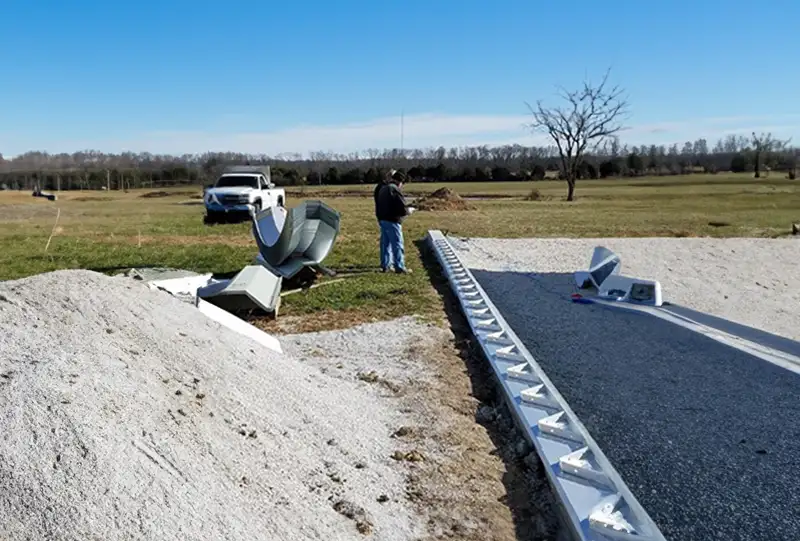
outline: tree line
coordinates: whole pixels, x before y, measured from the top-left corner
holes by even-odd
[[[219,153],[187,154],[179,156],[142,153],[109,154],[96,151],[55,154],[34,151],[6,160],[0,154],[0,189],[31,189],[37,186],[44,190],[86,190],[151,188],[187,184],[210,184],[225,166],[237,164],[270,165],[274,183],[285,186],[374,184],[390,168],[404,171],[413,182],[479,182],[540,180],[546,177],[566,178],[558,147],[528,147],[517,145],[422,149],[374,149],[346,154],[313,152],[306,158],[300,155],[283,155],[276,157],[231,152]],[[678,145],[623,145],[617,137],[608,138],[597,148],[582,154],[574,165],[576,178],[587,179],[659,175],[680,175],[726,171],[782,174],[794,178],[800,151],[784,142],[779,143],[769,134],[758,136],[727,135],[712,145],[704,138]]]

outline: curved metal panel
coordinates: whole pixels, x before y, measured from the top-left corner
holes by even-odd
[[[311,200],[303,202],[287,211],[278,207],[272,207],[265,209],[253,216],[252,224],[253,234],[259,248],[259,263],[264,264],[281,276],[288,278],[300,271],[303,267],[319,265],[330,254],[340,229],[340,214],[320,201]]]

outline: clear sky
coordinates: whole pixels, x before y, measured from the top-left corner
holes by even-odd
[[[522,127],[529,120],[525,101],[554,103],[555,84],[574,87],[586,77],[597,80],[610,66],[612,80],[628,90],[632,113],[623,141],[639,144],[679,142],[704,136],[712,142],[727,132],[767,131],[800,142],[800,31],[800,3],[796,0],[693,0],[635,1],[437,0],[373,1],[115,0],[5,0],[0,3],[2,67],[0,71],[0,152],[9,157],[31,149],[58,152],[93,149],[111,152],[198,153],[213,149],[272,154],[318,150],[344,151],[400,146],[400,112],[405,111],[405,147],[542,142]]]

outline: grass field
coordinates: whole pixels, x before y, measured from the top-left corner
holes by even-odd
[[[285,298],[281,319],[303,322],[295,330],[341,327],[357,322],[415,313],[433,316],[441,313],[441,307],[421,263],[418,243],[428,229],[441,229],[455,235],[484,237],[691,236],[742,236],[775,237],[789,234],[791,223],[800,221],[800,182],[774,178],[755,180],[749,175],[696,175],[687,177],[642,178],[607,181],[586,181],[578,184],[577,202],[565,203],[565,183],[554,181],[515,183],[462,183],[447,185],[470,200],[475,210],[456,212],[418,212],[406,221],[406,250],[410,267],[417,272],[411,276],[382,275],[375,272],[378,266],[378,232],[373,213],[370,187],[309,187],[288,189],[288,206],[302,199],[320,198],[342,213],[342,229],[334,251],[325,264],[339,271],[362,271],[344,281]],[[174,188],[165,197],[142,198],[147,191],[115,192],[62,192],[55,203],[31,197],[29,192],[0,192],[0,279],[11,279],[62,268],[86,268],[109,273],[128,267],[174,267],[221,273],[235,271],[250,262],[257,251],[248,224],[203,226],[200,188]],[[409,184],[405,190],[410,194],[429,193],[443,184]],[[538,201],[523,200],[534,188],[541,193]]]

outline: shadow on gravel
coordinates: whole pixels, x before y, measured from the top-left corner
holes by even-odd
[[[425,240],[415,241],[424,268],[433,286],[441,297],[450,326],[455,338],[457,348],[471,382],[472,395],[482,403],[475,413],[475,421],[485,428],[495,447],[494,453],[503,461],[506,470],[502,479],[506,492],[503,503],[509,507],[513,518],[516,537],[519,541],[553,541],[562,538],[565,532],[557,515],[557,507],[540,461],[517,428],[503,398],[491,369],[474,337],[457,300],[433,253]]]

